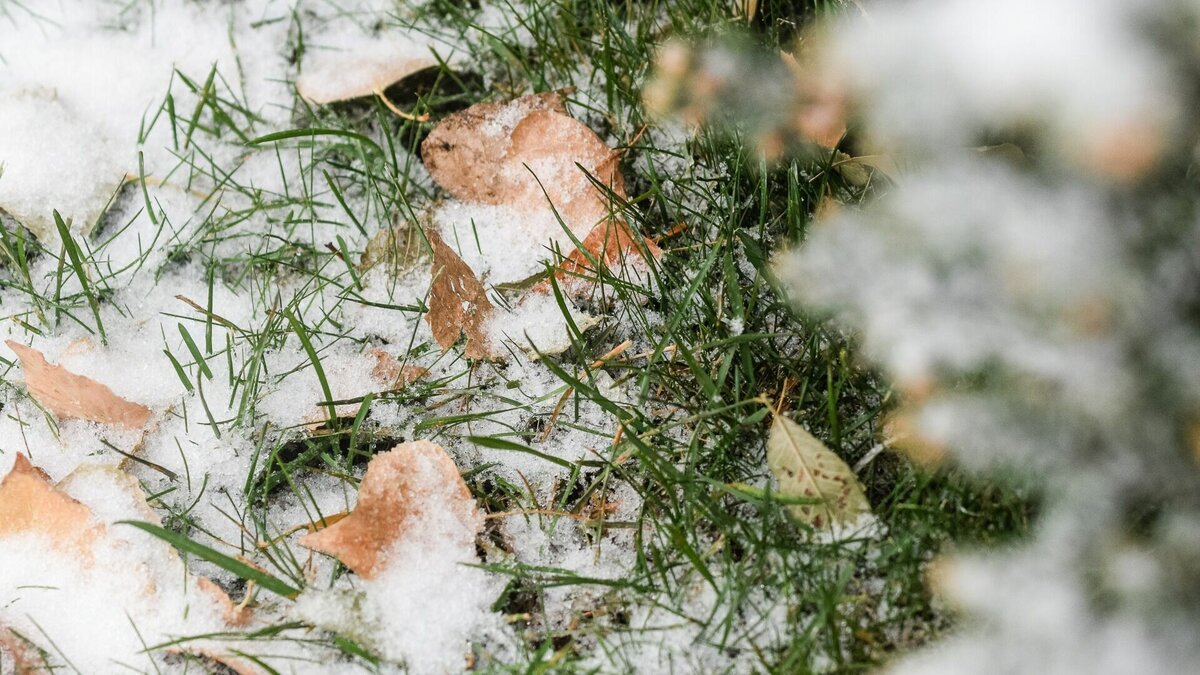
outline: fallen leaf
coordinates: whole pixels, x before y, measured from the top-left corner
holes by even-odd
[[[145,425],[153,413],[146,406],[128,401],[118,396],[108,387],[89,378],[75,374],[60,366],[49,364],[40,351],[8,339],[5,343],[14,351],[20,360],[28,391],[37,401],[58,418],[75,418],[136,429]]]
[[[609,266],[622,259],[646,262],[630,228],[617,214],[617,206],[627,197],[619,166],[621,152],[612,150],[591,128],[567,114],[559,94],[520,97],[507,103],[482,103],[442,120],[422,145],[422,156],[433,179],[458,199],[475,203],[498,205],[529,213],[545,213],[550,209],[583,245],[585,250]],[[559,280],[570,279],[571,294],[585,293],[596,275],[583,275],[591,269],[583,250],[572,250],[559,273]],[[662,254],[658,247],[650,243],[646,248],[655,259]],[[549,236],[562,236],[558,229]]]
[[[432,285],[429,302],[429,310],[425,317],[431,328],[435,339],[443,350],[449,349],[459,338],[460,334],[465,334],[467,339],[464,353],[468,358],[477,359],[490,357],[490,347],[486,329],[487,323],[493,311],[493,306],[487,297],[485,288],[471,269],[442,239],[433,229],[426,232],[433,250],[433,262],[431,267]]]
[[[23,454],[16,454],[11,471],[0,482],[0,547],[10,539],[30,535],[38,536],[77,567],[80,577],[98,573],[153,601],[164,578],[153,573],[164,559],[168,562],[170,578],[179,578],[187,573],[174,547],[154,539],[147,544],[153,549],[129,549],[128,542],[114,538],[108,524],[111,519],[125,519],[133,515],[156,524],[161,520],[149,505],[137,481],[122,471],[111,466],[82,465],[55,486],[44,472],[31,464]],[[242,625],[250,620],[249,609],[236,607],[222,589],[203,577],[196,577],[197,586],[229,626]],[[100,550],[106,549],[146,556],[134,564],[103,570],[95,569]],[[70,494],[68,490],[77,495],[103,494],[96,502],[98,509],[112,512],[102,516]],[[0,625],[0,648],[12,650],[14,645],[3,639],[3,633],[12,632]],[[220,655],[219,645],[187,649],[190,653],[205,650]]]
[[[203,576],[197,576],[195,580],[198,588],[204,593],[220,608],[222,617],[226,623],[232,626],[245,626],[252,620],[253,614],[249,607],[234,603],[227,592],[210,579]]]
[[[414,268],[426,254],[420,232],[416,227],[405,223],[400,225],[383,229],[370,239],[359,261],[358,271],[365,272],[383,263],[394,274],[401,274]]]
[[[371,348],[368,353],[376,362],[371,373],[374,378],[383,383],[390,389],[400,389],[423,377],[429,372],[426,368],[410,365],[402,366],[396,358],[379,348]]]
[[[791,498],[818,500],[811,504],[794,504],[788,508],[793,517],[818,529],[830,529],[837,524],[853,524],[861,515],[870,513],[870,506],[862,486],[849,466],[820,441],[796,423],[782,415],[776,415],[767,442],[767,460],[769,468],[778,481],[780,495]]]
[[[514,194],[508,196],[506,203],[527,211],[547,209],[551,204],[566,224],[578,232],[586,231],[600,222],[611,219],[612,206],[606,193],[593,183],[593,179],[623,200],[626,196],[623,180],[619,172],[619,153],[615,152],[587,126],[564,113],[550,110],[536,110],[527,114],[514,128],[510,137],[510,145],[501,169],[514,186]]]
[[[521,189],[504,170],[513,131],[526,116],[535,111],[554,111],[565,115],[566,110],[562,95],[558,91],[522,96],[512,101],[480,103],[448,116],[438,123],[421,145],[421,157],[429,173],[440,186],[458,199],[474,203],[505,204]]]
[[[395,40],[376,40],[368,42],[356,49],[341,51],[310,51],[302,65],[302,71],[296,82],[297,90],[302,97],[319,106],[374,95],[420,71],[439,66],[439,61],[428,48]]]
[[[4,625],[0,623],[0,673],[10,672],[14,675],[33,675],[40,672],[50,672],[45,666],[45,660],[41,654],[37,654],[38,648]]]
[[[101,534],[102,528],[92,517],[89,508],[53,487],[46,474],[32,465],[24,455],[17,453],[9,473],[0,483],[0,538],[21,534],[32,533],[48,537],[54,545],[67,553],[90,559],[90,547]]]
[[[450,513],[454,527],[453,531],[439,532],[437,536],[473,539],[482,524],[482,517],[456,465],[442,447],[427,441],[414,441],[399,445],[387,452],[376,455],[370,462],[359,488],[358,502],[350,515],[322,530],[305,535],[298,542],[303,546],[335,557],[351,570],[363,578],[375,578],[386,566],[388,552],[399,539],[421,535],[413,530],[414,524],[420,525],[429,510],[444,510]]]

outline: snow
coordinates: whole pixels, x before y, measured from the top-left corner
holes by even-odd
[[[107,533],[82,556],[46,540],[42,535],[24,534],[6,537],[0,547],[0,593],[5,627],[37,641],[40,635],[58,636],[48,654],[51,663],[66,664],[81,672],[107,673],[130,667],[148,671],[155,668],[153,656],[145,653],[145,645],[162,643],[184,635],[221,631],[225,627],[216,605],[191,580],[184,577],[179,559],[168,546],[131,527],[112,524],[119,519],[146,520],[145,508],[132,493],[138,486],[117,472],[83,465],[66,487],[69,494],[90,506]]]

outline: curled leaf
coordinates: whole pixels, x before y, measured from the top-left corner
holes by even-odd
[[[870,513],[870,505],[858,480],[850,467],[820,441],[796,423],[782,415],[776,415],[767,441],[767,460],[769,468],[778,481],[780,494],[786,497],[813,502],[791,505],[789,509],[793,517],[818,529],[831,529],[836,525],[853,524],[860,516]]]
[[[373,95],[423,70],[439,66],[439,61],[428,48],[394,39],[388,41],[378,40],[367,43],[358,49],[343,51],[316,51],[303,62],[303,71],[296,81],[297,90],[303,98],[317,105],[324,105]]]
[[[60,366],[49,363],[40,351],[8,339],[5,343],[14,351],[20,360],[28,391],[40,403],[58,418],[81,419],[135,429],[143,427],[153,413],[146,406],[128,401],[118,396],[108,387],[89,378],[75,374]]]
[[[486,294],[485,288],[468,265],[449,247],[435,231],[429,230],[427,234],[433,250],[433,262],[431,267],[432,283],[429,302],[429,310],[425,317],[431,328],[436,341],[444,350],[450,348],[463,333],[467,339],[464,353],[469,358],[487,358],[490,354],[489,342],[486,325],[494,309]]]
[[[335,557],[355,573],[369,579],[378,575],[387,565],[387,554],[399,539],[408,537],[433,536],[472,540],[483,521],[473,499],[455,464],[442,447],[427,441],[414,441],[398,445],[390,451],[374,456],[360,485],[357,505],[349,515],[325,529],[305,535],[299,542],[303,546]],[[454,530],[433,533],[418,531],[420,526],[428,521],[428,513],[434,510],[447,511]]]

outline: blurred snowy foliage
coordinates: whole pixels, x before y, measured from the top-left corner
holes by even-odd
[[[908,434],[903,444],[924,460],[948,459],[981,473],[1015,469],[1037,479],[1047,495],[1033,540],[1019,550],[941,561],[932,568],[933,589],[963,611],[967,622],[960,636],[899,663],[900,673],[1175,673],[1200,660],[1200,305],[1200,232],[1195,165],[1200,122],[1189,113],[1200,103],[1200,2],[1178,1],[1051,0],[984,3],[967,0],[920,0],[876,5],[827,29],[813,66],[838,83],[858,123],[850,126],[869,148],[895,156],[907,168],[862,209],[844,209],[814,224],[802,245],[779,261],[780,274],[804,304],[831,309],[843,324],[861,331],[865,351],[893,377],[903,395],[894,430]],[[1003,141],[1017,145],[1020,153],[980,152]]]

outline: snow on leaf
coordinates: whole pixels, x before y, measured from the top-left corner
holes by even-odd
[[[31,347],[9,340],[5,343],[14,351],[20,360],[28,391],[37,401],[58,418],[80,419],[137,429],[145,425],[152,415],[151,410],[143,405],[128,401],[116,395],[109,387],[84,376],[75,374],[60,366],[49,363],[41,352]]]
[[[368,41],[359,48],[342,51],[316,51],[304,61],[301,74],[296,81],[296,89],[302,97],[319,106],[373,95],[423,70],[439,66],[439,61],[429,49],[420,45],[404,42],[400,36],[392,36],[390,40]]]
[[[0,672],[11,672],[15,675],[29,675],[45,671],[40,667],[44,662],[41,654],[37,654],[37,647],[4,625],[0,623]]]
[[[430,133],[421,146],[421,157],[429,173],[440,186],[457,198],[470,202],[490,204],[506,204],[521,188],[503,169],[511,143],[511,136],[516,126],[532,112],[542,110],[566,114],[562,95],[555,91],[521,97],[512,101],[480,103],[446,117]]]
[[[299,542],[303,546],[335,557],[355,573],[367,579],[374,578],[388,566],[387,554],[398,541],[407,537],[429,535],[411,531],[414,525],[421,525],[431,510],[443,511],[452,515],[453,529],[437,533],[439,537],[472,541],[483,521],[474,501],[455,464],[442,447],[427,441],[415,441],[398,445],[390,451],[374,456],[360,485],[357,505],[349,515],[327,528],[304,536]]]
[[[493,310],[484,287],[469,266],[431,229],[427,233],[434,254],[431,268],[432,282],[429,303],[429,310],[425,317],[431,328],[435,339],[443,350],[449,349],[458,339],[461,334],[465,334],[467,339],[464,353],[469,358],[477,359],[490,357],[489,341],[486,327]]]
[[[48,537],[56,547],[72,555],[85,556],[101,531],[87,507],[52,486],[47,475],[32,465],[23,454],[17,454],[11,471],[0,483],[0,539],[20,534],[34,533]]]
[[[793,504],[789,509],[793,517],[818,529],[830,529],[837,525],[852,524],[862,515],[870,513],[870,505],[858,480],[849,466],[820,441],[796,423],[782,415],[776,415],[767,441],[767,459],[769,467],[779,483],[779,491],[784,497],[815,500],[817,503]]]
[[[412,365],[403,365],[393,356],[380,348],[372,348],[367,352],[376,362],[371,372],[372,377],[384,384],[390,389],[400,389],[405,387],[428,374],[428,369]]]
[[[459,200],[506,207],[522,213],[555,215],[587,251],[572,249],[558,278],[574,278],[568,289],[575,295],[586,292],[591,285],[579,282],[590,269],[589,254],[612,268],[619,259],[645,263],[643,253],[627,223],[616,212],[627,195],[619,168],[620,151],[614,151],[589,127],[568,115],[558,94],[537,94],[508,102],[479,104],[442,120],[422,145],[422,156],[433,179]],[[546,236],[552,240],[561,236],[561,226],[555,222]],[[650,243],[644,249],[656,259],[662,252]]]
[[[155,539],[130,541],[117,535],[109,525],[119,519],[133,516],[159,522],[157,514],[150,508],[136,480],[113,466],[82,465],[56,485],[21,453],[16,455],[12,469],[0,482],[0,559],[8,562],[35,557],[39,565],[21,565],[8,571],[17,578],[0,578],[0,595],[7,604],[0,607],[0,633],[14,633],[17,626],[28,629],[28,622],[52,619],[53,606],[37,610],[51,615],[26,616],[35,606],[15,591],[25,587],[49,587],[94,612],[112,611],[112,616],[63,619],[69,623],[82,620],[116,621],[130,618],[153,624],[160,607],[174,600],[203,611],[188,619],[202,633],[246,623],[250,617],[244,608],[236,608],[224,591],[205,578],[194,578],[201,594],[179,594],[181,581],[187,576],[183,562],[171,547]],[[210,642],[186,650],[221,655],[225,650],[218,642]],[[24,635],[35,640],[36,650],[60,645],[42,645],[26,630]],[[72,644],[73,649],[94,650],[97,645]],[[0,649],[15,649],[0,636]],[[129,616],[129,612],[150,612],[153,616]]]
[[[618,169],[618,155],[587,126],[564,113],[548,110],[537,110],[529,113],[514,127],[510,139],[511,144],[501,170],[508,176],[519,191],[511,197],[510,204],[525,210],[546,209],[548,201],[572,230],[581,232],[610,217],[610,205],[606,193],[592,183],[592,178],[622,199],[626,197],[623,180]]]

